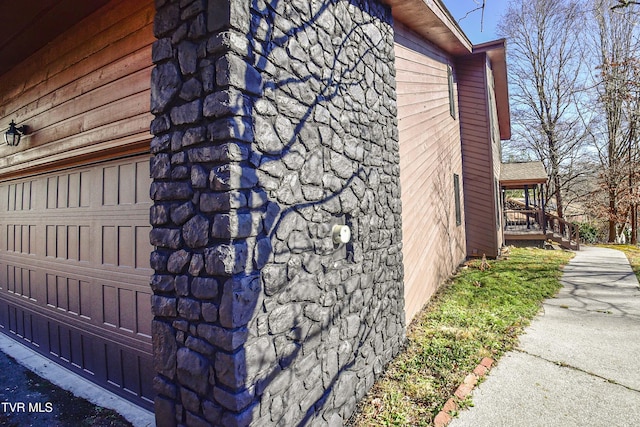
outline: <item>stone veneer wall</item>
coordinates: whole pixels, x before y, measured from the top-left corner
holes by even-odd
[[[157,425],[257,425],[342,425],[388,361],[399,351],[404,340],[404,316],[398,140],[396,117],[392,20],[390,10],[376,1],[222,0],[157,0],[151,98],[153,140],[151,144],[152,245],[153,333]],[[352,230],[352,243],[335,247],[330,236],[332,224],[348,224]]]

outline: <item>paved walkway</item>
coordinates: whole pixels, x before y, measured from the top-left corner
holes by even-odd
[[[521,338],[519,348],[503,356],[484,382],[473,393],[474,407],[462,411],[449,427],[471,426],[475,427],[592,426],[640,426],[640,288],[624,254],[611,249],[584,247],[565,269],[562,281],[564,286],[557,297],[546,301],[541,314],[534,320]]]

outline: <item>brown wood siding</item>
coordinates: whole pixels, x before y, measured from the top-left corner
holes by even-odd
[[[73,27],[0,78],[0,128],[5,129],[11,120],[29,126],[29,134],[23,138],[18,147],[1,146],[0,151],[0,176],[37,170],[44,165],[55,163],[57,168],[64,159],[71,161],[77,157],[88,158],[102,153],[108,156],[125,149],[141,151],[150,138],[149,125],[152,118],[149,106],[150,73],[152,68],[151,55],[151,44],[154,40],[152,28],[154,12],[153,2],[147,1],[114,1]]]
[[[151,313],[149,219],[149,150],[151,49],[154,6],[152,1],[111,1],[0,78],[0,128],[6,129],[11,119],[30,128],[18,147],[1,146],[0,151],[0,331],[72,370],[142,406],[152,408],[154,393],[152,387]]]
[[[400,150],[401,185],[403,209],[403,252],[405,271],[405,298],[407,322],[409,322],[465,257],[464,242],[464,225],[456,226],[453,174],[462,175],[459,122],[450,116],[447,74],[447,64],[452,64],[448,56],[401,25],[397,25],[395,39],[396,71]]]
[[[499,246],[498,239],[496,204],[495,179],[497,175],[494,169],[494,144],[492,148],[488,101],[490,96],[487,85],[488,79],[485,54],[478,54],[457,60],[458,84],[463,167],[463,180],[466,221],[466,248],[468,256],[481,256],[485,254],[491,257],[497,256]]]
[[[492,160],[494,179],[494,183],[496,206],[496,239],[498,248],[502,247],[503,243],[503,214],[501,196],[501,191],[499,182],[501,163],[501,144],[498,120],[498,112],[496,103],[495,82],[494,75],[490,61],[486,60],[486,64],[488,84],[489,96],[488,102],[492,103],[489,110],[491,115],[490,119],[492,124],[490,131],[492,134]]]

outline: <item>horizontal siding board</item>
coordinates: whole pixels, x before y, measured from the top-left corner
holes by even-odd
[[[62,160],[66,154],[70,159],[80,148],[85,155],[91,150],[97,152],[114,149],[114,144],[130,144],[143,139],[149,139],[150,109],[151,46],[154,41],[153,30],[154,4],[149,0],[139,2],[113,1],[49,43],[46,48],[29,57],[10,72],[0,77],[0,124],[12,120],[29,126],[30,132],[15,149],[10,149],[0,162],[0,175],[17,171],[22,161],[31,165],[46,164],[48,159]],[[11,86],[11,82],[19,82],[18,86]]]
[[[432,114],[427,110],[424,115],[414,114],[408,115],[399,120],[398,123],[399,131],[405,131],[413,128],[418,127],[417,132],[422,131],[423,135],[425,131],[425,126],[427,127],[431,125],[431,124],[440,120],[450,118],[448,107],[445,110],[443,109],[436,114]],[[436,137],[440,135],[434,134],[424,137],[431,138]],[[442,132],[440,129],[438,132]]]
[[[490,164],[490,156],[488,152],[478,151],[473,151],[469,150],[469,152],[465,152],[463,156],[465,163],[465,171],[471,173],[474,171],[481,175],[486,175]]]
[[[402,94],[403,98],[403,104],[398,106],[398,116],[402,117],[407,114],[401,109],[407,109],[405,108],[423,105],[424,107],[432,110],[437,109],[436,106],[432,105],[426,101],[428,93],[422,92],[410,92]]]
[[[146,26],[133,32],[126,38],[114,43],[107,49],[101,49],[93,55],[85,58],[72,68],[68,68],[59,73],[52,76],[45,74],[39,74],[40,81],[27,89],[11,102],[3,104],[3,108],[0,112],[0,116],[11,114],[20,116],[21,106],[42,98],[73,82],[81,76],[87,75],[93,72],[98,72],[114,62],[122,59],[143,47],[147,48],[149,62],[150,60],[150,46],[153,41],[152,24],[147,24]]]
[[[449,114],[448,101],[446,106],[442,104],[442,98],[432,98],[432,101],[437,101],[440,99],[441,103],[428,102],[424,101],[420,102],[410,102],[398,106],[399,123],[412,123],[409,119],[416,115],[417,117],[414,121],[421,122],[429,122],[435,120],[446,118]],[[412,97],[414,95],[408,95]]]
[[[120,93],[141,90],[141,85],[146,83],[146,88],[149,88],[151,66],[150,49],[148,44],[144,48],[113,62],[102,68],[81,77],[25,105],[17,113],[23,116],[35,117],[40,114],[48,114],[50,110],[65,103],[76,104],[84,97],[90,97],[96,105],[107,103],[112,99],[118,99],[126,95],[119,95]]]
[[[89,132],[102,127],[108,126],[114,123],[120,123],[129,119],[145,114],[149,111],[149,97],[147,91],[131,95],[126,98],[121,99],[95,109],[89,110],[84,114],[75,115],[69,118],[38,130],[30,138],[28,147],[30,148],[67,138],[70,138],[76,135]]]
[[[96,120],[103,121],[110,117],[115,120],[125,112],[121,108],[128,109],[137,106],[132,116],[142,113],[141,107],[149,109],[148,91],[151,69],[149,68],[121,80],[81,95],[60,105],[49,113],[45,111],[33,117],[29,121],[30,126],[37,130],[30,138],[42,139],[41,132],[69,120],[85,119],[82,129],[86,130],[96,127],[89,124]],[[45,143],[58,138],[43,139]],[[114,114],[105,118],[104,114]],[[138,95],[138,99],[131,98]],[[37,145],[33,140],[32,145]],[[142,99],[147,96],[147,100]]]
[[[407,56],[407,52],[413,52],[418,53],[432,60],[433,61],[425,62],[425,68],[437,67],[441,64],[446,62],[448,58],[446,54],[440,51],[434,46],[412,33],[405,27],[400,24],[396,23],[397,30],[394,34],[396,44],[394,49],[397,57],[403,58]]]
[[[13,83],[13,91],[7,93],[6,100],[18,97],[23,98],[23,93],[39,85],[45,80],[51,79],[76,68],[88,59],[99,57],[102,51],[129,52],[126,46],[139,35],[140,29],[152,26],[154,13],[152,4],[147,1],[141,1],[132,9],[137,9],[126,15],[119,9],[108,15],[111,21],[99,24],[102,11],[89,17],[73,27],[61,37],[55,39],[45,47],[16,67],[15,72],[7,73],[8,83]],[[147,35],[147,39],[152,42],[152,31],[144,31]],[[85,31],[90,27],[95,27],[98,31]],[[128,9],[127,1],[119,5]]]
[[[150,115],[147,113],[128,118],[119,122],[113,122],[86,132],[56,141],[56,152],[65,153],[85,147],[93,147],[95,150],[100,148],[100,144],[125,139],[129,136],[141,134],[143,128],[148,128],[149,124]],[[40,158],[35,150],[24,150],[0,159],[0,171],[4,167],[12,166],[24,162],[32,162]],[[61,159],[59,154],[56,158]],[[146,136],[140,136],[146,139]]]

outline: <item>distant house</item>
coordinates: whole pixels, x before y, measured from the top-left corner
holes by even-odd
[[[158,1],[111,1],[77,2],[66,0],[30,7],[6,6],[13,23],[0,29],[0,127],[4,133],[12,121],[26,128],[18,146],[0,146],[0,331],[74,371],[156,413],[158,425],[338,425],[345,422],[388,361],[401,350],[406,325],[466,256],[495,256],[503,242],[499,178],[499,141],[510,136],[504,40],[473,47],[441,2],[345,0],[320,2]]]

